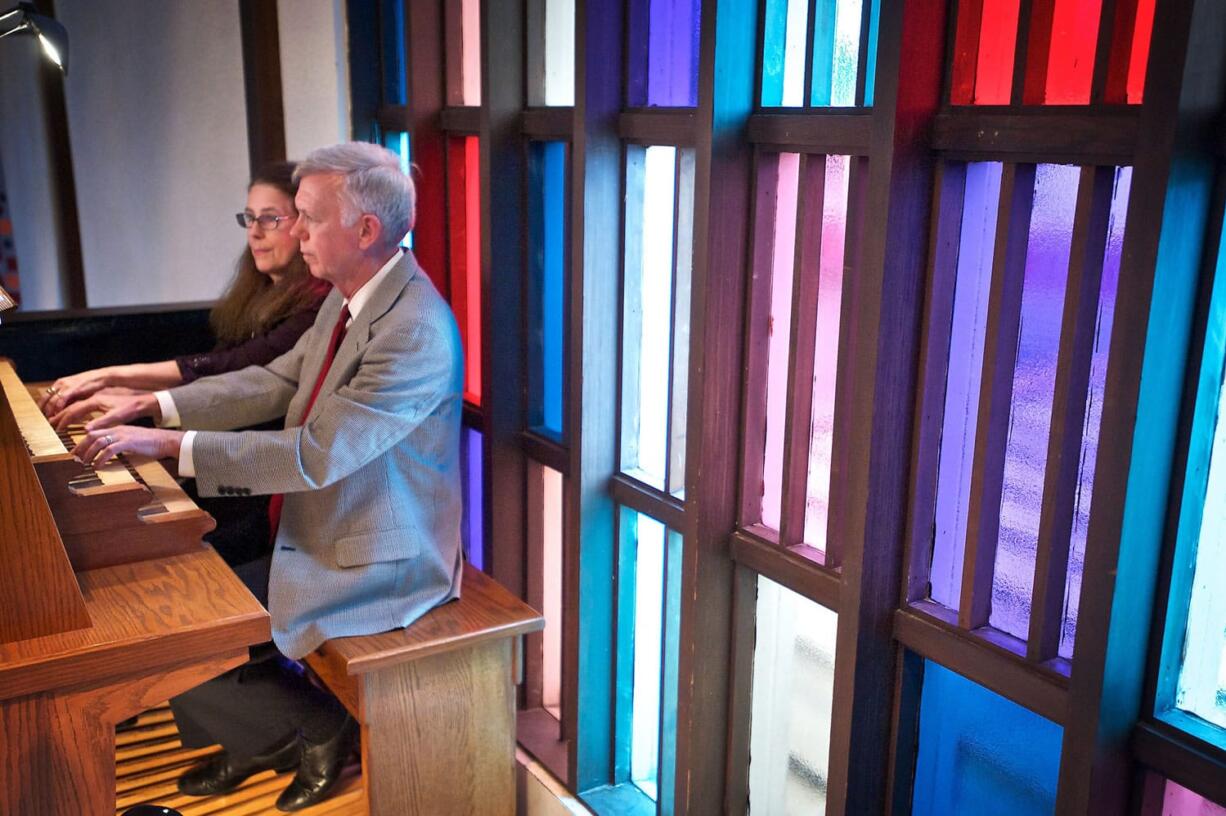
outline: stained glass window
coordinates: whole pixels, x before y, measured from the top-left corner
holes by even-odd
[[[879,0],[767,0],[764,8],[761,103],[763,107],[843,107],[872,104],[875,69]],[[865,74],[863,103],[857,103],[857,88],[862,62]]]
[[[483,440],[481,431],[464,427],[461,433],[462,516],[461,531],[463,549],[467,560],[477,569],[484,570],[483,486]]]
[[[529,166],[530,173],[528,218],[529,236],[529,275],[528,332],[529,426],[560,441],[563,433],[564,391],[565,290],[567,258],[567,145],[563,142],[540,142],[531,144]]]
[[[465,354],[464,398],[473,404],[480,405],[482,389],[482,358],[481,290],[480,154],[478,136],[450,138],[448,145],[448,225],[450,280],[450,301],[458,323]]]

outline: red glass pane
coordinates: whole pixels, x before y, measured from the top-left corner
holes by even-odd
[[[1148,56],[1154,19],[1155,0],[1138,0],[1136,18],[1128,67],[1126,100],[1128,104],[1138,104],[1142,102]]]
[[[1050,104],[1088,104],[1090,97],[1102,0],[1055,0],[1050,31],[1050,46],[1046,69],[1046,86],[1043,102]]]
[[[1010,102],[1020,0],[970,0],[959,4],[951,92],[951,104],[1006,104]]]
[[[481,264],[479,142],[477,136],[451,139],[448,148],[448,221],[449,243],[449,298],[458,323],[465,354],[465,399],[479,406],[481,399]]]

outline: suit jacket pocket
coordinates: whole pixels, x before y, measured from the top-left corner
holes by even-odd
[[[339,567],[355,567],[380,562],[401,560],[417,557],[420,551],[420,531],[406,527],[340,538],[336,543],[336,561]]]

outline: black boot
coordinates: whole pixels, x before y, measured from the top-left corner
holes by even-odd
[[[315,744],[304,741],[297,773],[290,785],[279,797],[276,802],[277,809],[286,812],[293,812],[323,801],[339,779],[343,765],[353,749],[358,732],[357,723],[352,717],[347,717],[335,735],[323,743]]]
[[[178,788],[183,793],[196,796],[207,796],[225,793],[236,788],[251,775],[267,770],[286,771],[299,765],[300,742],[295,730],[261,753],[246,760],[236,759],[224,751],[211,757],[204,763],[190,770],[178,779]]]

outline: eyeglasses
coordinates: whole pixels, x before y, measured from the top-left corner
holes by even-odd
[[[278,229],[281,221],[291,221],[296,220],[297,215],[278,215],[266,214],[255,216],[249,213],[243,212],[235,215],[238,225],[244,229],[248,229],[254,224],[258,224],[261,229],[265,231],[272,231]]]

